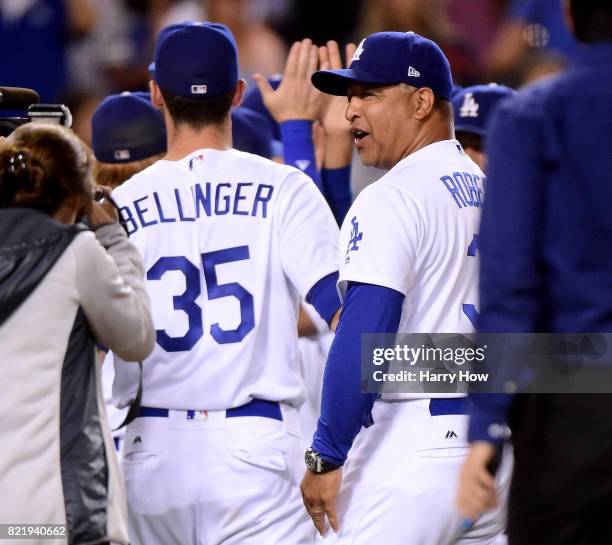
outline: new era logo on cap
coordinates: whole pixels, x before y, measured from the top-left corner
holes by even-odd
[[[408,71],[408,73],[407,73],[409,77],[420,77],[420,72],[413,67],[411,66],[409,66]]]

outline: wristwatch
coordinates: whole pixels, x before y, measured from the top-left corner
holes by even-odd
[[[307,469],[316,474],[324,474],[339,468],[341,465],[333,464],[322,459],[320,454],[311,448],[308,448],[305,453],[305,461]]]

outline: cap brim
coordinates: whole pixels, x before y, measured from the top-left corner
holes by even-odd
[[[391,85],[395,82],[381,76],[374,75],[367,72],[349,68],[346,69],[317,71],[312,75],[311,80],[314,86],[319,90],[327,94],[339,96],[346,96],[348,91],[349,84],[353,82]]]

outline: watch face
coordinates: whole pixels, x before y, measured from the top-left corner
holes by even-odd
[[[317,457],[315,453],[312,449],[307,449],[305,453],[305,463],[307,468],[311,471],[316,472],[318,464],[317,463]]]

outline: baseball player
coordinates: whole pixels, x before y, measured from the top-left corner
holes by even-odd
[[[123,92],[106,97],[95,111],[92,120],[92,147],[96,160],[94,167],[94,175],[98,184],[114,188],[152,164],[166,153],[166,132],[161,111],[153,106],[148,92]],[[233,144],[236,148],[270,158],[271,157],[270,142],[272,138],[267,120],[260,114],[242,106],[231,111]],[[104,359],[102,370],[102,385],[104,398],[118,456],[120,455],[126,428],[117,429],[125,419],[128,409],[118,409],[112,402],[112,384],[114,380],[113,354],[109,351]]]
[[[440,545],[464,541],[455,539],[461,518],[453,503],[460,465],[467,451],[467,398],[459,396],[418,394],[361,394],[360,335],[367,332],[400,333],[472,332],[477,304],[477,262],[475,248],[483,199],[484,175],[453,138],[451,99],[452,81],[449,63],[437,44],[414,33],[384,32],[371,35],[361,42],[348,69],[316,72],[312,83],[325,93],[348,96],[347,115],[361,162],[390,171],[358,195],[342,226],[340,238],[340,273],[338,285],[344,306],[325,370],[321,414],[311,449],[306,452],[307,469],[302,485],[304,504],[328,544]],[[503,522],[495,511],[464,536],[469,543],[502,543]]]
[[[494,83],[483,85],[476,85],[462,89],[452,95],[452,102],[454,118],[455,135],[467,154],[482,170],[486,171],[485,139],[487,122],[496,105],[502,100],[517,94],[514,90],[508,87]]]
[[[149,93],[139,92],[125,92],[107,96],[95,111],[92,120],[92,147],[96,160],[93,171],[97,184],[113,188],[117,187],[127,179],[149,166],[162,157],[166,150],[166,131],[160,111],[152,105]],[[115,445],[116,451],[119,457],[125,433],[125,428],[119,428],[127,415],[127,410],[116,408],[112,402],[112,385],[114,378],[113,353],[107,352],[102,367],[102,388],[106,410]]]
[[[152,105],[149,93],[139,92],[125,92],[107,96],[96,109],[92,118],[92,147],[96,160],[94,175],[98,184],[114,188],[138,172],[149,166],[162,157],[166,150],[166,134],[163,118],[158,110]]]
[[[296,408],[303,401],[304,389],[297,360],[297,310],[301,295],[311,302],[326,322],[331,323],[338,310],[336,249],[338,232],[332,214],[320,193],[299,170],[231,149],[230,107],[239,105],[246,84],[238,78],[237,52],[233,36],[222,24],[194,23],[164,34],[156,44],[154,78],[150,85],[153,102],[163,110],[168,136],[167,156],[117,188],[113,194],[120,206],[133,242],[143,253],[158,342],[153,354],[143,362],[143,392],[139,417],[128,426],[123,454],[123,467],[129,503],[131,539],[134,544],[194,545],[311,544],[315,533],[301,504],[298,486],[302,446]],[[114,403],[124,407],[134,396],[139,379],[138,366],[115,359]]]

